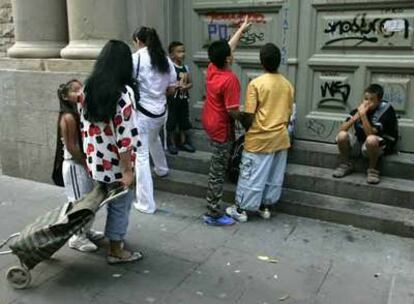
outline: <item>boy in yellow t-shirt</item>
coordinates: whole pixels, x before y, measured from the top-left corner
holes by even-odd
[[[260,60],[265,73],[250,82],[247,89],[245,108],[248,131],[245,136],[245,145],[240,166],[240,173],[236,192],[235,205],[227,208],[226,213],[240,222],[248,221],[246,211],[256,211],[262,218],[269,219],[271,215],[270,209],[280,198],[287,161],[287,151],[290,146],[290,139],[288,129],[289,120],[292,113],[294,89],[290,82],[282,75],[278,73],[281,57],[280,49],[272,43],[268,43],[260,49]]]

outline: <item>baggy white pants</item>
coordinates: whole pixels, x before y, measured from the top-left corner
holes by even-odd
[[[137,147],[136,164],[136,201],[133,206],[140,211],[147,213],[154,213],[156,210],[156,205],[153,192],[153,183],[151,174],[150,161],[149,156],[151,156],[154,166],[154,171],[156,175],[161,176],[167,175],[169,170],[159,134],[162,127],[166,121],[166,115],[159,118],[151,118],[138,111],[137,116],[138,129],[140,138],[141,146]]]
[[[240,167],[240,171],[235,198],[236,204],[242,209],[253,211],[258,211],[261,205],[272,205],[277,203],[281,195],[285,171],[286,171],[288,150],[287,149],[271,153],[254,153],[243,151]]]
[[[91,179],[83,166],[77,163],[72,160],[64,160],[62,166],[62,172],[66,195],[69,202],[73,202],[80,199],[86,194],[93,190],[93,183]]]
[[[85,195],[93,190],[93,182],[86,170],[83,166],[79,164],[72,160],[64,160],[62,166],[62,172],[65,188],[65,192],[69,203],[70,202],[74,202],[80,199]],[[82,231],[89,231],[92,227],[94,221],[93,218],[90,222],[83,227]],[[83,233],[81,232],[76,234],[79,235]]]

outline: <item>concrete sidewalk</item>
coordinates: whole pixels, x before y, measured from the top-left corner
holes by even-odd
[[[94,303],[186,303],[221,303],[270,304],[274,303],[331,304],[353,303],[364,304],[414,304],[414,240],[402,238],[334,224],[280,214],[275,215],[269,222],[255,217],[247,223],[223,228],[206,226],[200,221],[204,210],[203,200],[161,192],[156,195],[160,210],[154,215],[144,215],[132,210],[127,246],[143,250],[146,259],[134,264],[119,266],[110,266],[105,263],[105,249],[92,254],[82,254],[64,247],[52,259],[38,265],[32,272],[32,288],[18,292],[9,287],[4,278],[7,268],[17,263],[13,255],[0,256],[0,304],[17,303],[25,304]],[[19,231],[36,217],[64,202],[63,189],[30,181],[0,176],[0,240],[15,232]],[[105,212],[101,211],[95,227],[103,229]],[[277,264],[260,260],[257,256],[267,256],[277,259]]]

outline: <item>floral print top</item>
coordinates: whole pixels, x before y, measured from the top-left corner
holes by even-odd
[[[141,144],[138,139],[138,131],[136,125],[136,114],[134,94],[132,89],[126,85],[123,91],[117,105],[116,113],[112,120],[100,122],[90,122],[87,118],[86,108],[84,102],[80,102],[79,108],[81,120],[81,132],[83,144],[83,149],[86,155],[88,170],[94,180],[106,183],[112,183],[122,179],[122,171],[120,165],[120,154],[131,150],[131,161],[134,165],[136,147]]]

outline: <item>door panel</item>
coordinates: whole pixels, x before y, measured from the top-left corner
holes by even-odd
[[[298,0],[288,1],[284,0],[272,1],[228,1],[214,0],[207,1],[193,0],[191,6],[187,6],[185,15],[192,18],[186,18],[185,35],[186,45],[191,45],[191,68],[193,76],[194,87],[191,92],[193,109],[192,114],[195,128],[201,128],[200,119],[201,110],[204,102],[205,88],[205,73],[208,62],[207,51],[208,45],[213,41],[220,39],[229,39],[243,21],[245,14],[249,15],[252,25],[242,38],[235,53],[235,61],[231,69],[238,75],[242,88],[242,105],[244,101],[245,90],[249,81],[263,73],[259,60],[259,51],[261,46],[268,42],[272,42],[280,47],[282,54],[281,72],[294,78],[295,70],[297,64],[295,44],[296,37],[298,12],[297,7]]]
[[[410,1],[371,1],[347,0],[341,1],[314,0],[310,1],[301,1],[299,32],[299,61],[296,98],[298,105],[298,124],[297,137],[308,140],[334,143],[338,128],[350,111],[359,105],[365,88],[371,83],[378,83],[384,86],[385,98],[393,104],[400,118],[401,141],[398,147],[403,151],[414,152],[414,142],[410,140],[409,134],[413,134],[414,120],[414,89],[412,80],[414,63],[413,49],[414,3]]]
[[[249,14],[253,22],[249,32],[245,33],[235,55],[235,62],[232,68],[238,75],[243,89],[241,102],[243,103],[245,90],[249,80],[261,74],[262,70],[259,61],[259,49],[267,42],[273,42],[280,47],[282,54],[282,61],[280,72],[287,76],[295,87],[295,100],[297,104],[297,137],[306,140],[334,143],[338,128],[350,111],[360,103],[364,88],[375,82],[382,84],[385,90],[385,98],[393,104],[399,116],[401,139],[399,146],[402,151],[414,152],[414,141],[409,140],[414,131],[414,36],[414,1],[410,0],[288,0],[263,1],[245,0],[194,0],[181,2],[184,10],[184,40],[191,58],[188,58],[194,81],[194,88],[191,92],[193,122],[195,127],[200,128],[200,115],[205,93],[205,73],[208,62],[206,50],[210,42],[219,39],[228,39],[242,21],[245,14]]]

